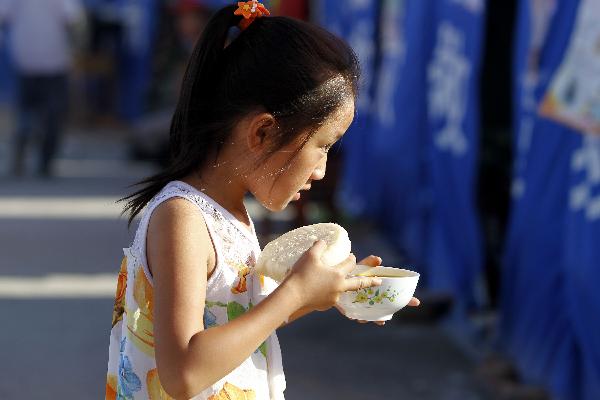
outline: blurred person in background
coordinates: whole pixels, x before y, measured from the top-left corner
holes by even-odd
[[[160,26],[153,63],[154,76],[150,91],[150,111],[134,124],[132,131],[132,156],[136,159],[143,159],[155,161],[162,166],[166,166],[169,157],[168,144],[168,132],[188,59],[192,53],[194,45],[199,38],[210,16],[214,10],[206,5],[200,0],[175,0],[162,5]]]
[[[83,55],[85,100],[82,105],[85,109],[83,113],[85,123],[94,127],[103,126],[114,127],[119,125],[117,116],[118,110],[117,102],[119,87],[119,54],[123,45],[126,27],[121,3],[114,0],[103,0],[86,9],[89,28],[89,39]]]
[[[36,128],[41,132],[37,170],[40,175],[46,177],[51,176],[51,163],[58,149],[67,113],[68,93],[68,78],[71,67],[72,48],[73,42],[72,31],[83,16],[83,10],[79,0],[0,0],[0,23],[8,28],[10,52],[18,82],[17,115],[17,126],[13,141],[12,173],[16,176],[21,176],[24,172],[27,146]]]

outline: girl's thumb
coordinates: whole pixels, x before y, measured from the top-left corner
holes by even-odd
[[[320,252],[323,250],[326,245],[326,243],[324,240],[320,240],[320,239],[314,242],[311,248],[313,251]]]

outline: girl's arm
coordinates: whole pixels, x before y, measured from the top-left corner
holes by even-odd
[[[208,262],[211,249],[211,239],[202,216],[194,205],[186,200],[176,198],[163,202],[153,213],[148,229],[147,244],[147,257],[154,279],[154,317],[155,355],[161,384],[168,394],[176,398],[190,398],[228,374],[246,359],[291,315],[300,309],[323,310],[332,306],[343,291],[356,289],[360,286],[365,287],[377,284],[377,278],[344,278],[355,265],[355,260],[352,256],[335,270],[321,265],[319,261],[324,245],[315,246],[297,263],[292,273],[273,293],[249,311],[227,324],[204,330],[203,317],[206,293]]]
[[[300,307],[295,296],[287,295],[284,284],[249,312],[224,325],[204,330],[203,317],[206,292],[208,262],[212,244],[205,222],[195,205],[184,199],[175,198],[164,202],[153,213],[148,229],[147,242],[147,257],[154,279],[154,318],[155,354],[161,385],[174,398],[190,398],[226,375],[238,366],[260,346],[262,342],[296,310]]]

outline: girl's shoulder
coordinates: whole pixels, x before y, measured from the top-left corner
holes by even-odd
[[[202,251],[208,254],[209,270],[211,266],[211,261],[216,259],[215,251],[211,239],[216,240],[213,215],[214,209],[189,188],[176,181],[172,181],[165,186],[147,205],[139,222],[131,248],[132,252],[137,256],[142,265],[148,266],[147,250],[150,246],[155,247],[155,240],[172,242],[174,240],[182,240],[184,244],[189,238],[201,238],[197,243],[202,243]],[[149,275],[153,274],[148,270]],[[161,245],[166,243],[161,241]]]
[[[209,274],[214,270],[215,250],[212,245],[211,236],[204,215],[198,211],[196,206],[185,199],[178,197],[173,197],[159,204],[155,209],[148,223],[146,239],[146,251],[149,273],[154,274],[150,267],[157,259],[176,260],[186,260],[193,265],[193,261],[205,263]]]
[[[147,234],[151,230],[163,233],[168,231],[172,237],[176,237],[179,231],[186,231],[189,236],[193,235],[202,237],[204,239],[210,238],[214,223],[214,216],[217,211],[207,199],[203,196],[194,188],[180,181],[170,181],[150,202],[144,216],[147,219],[143,228]]]

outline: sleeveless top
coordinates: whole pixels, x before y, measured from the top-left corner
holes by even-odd
[[[256,235],[253,222],[249,216],[252,232],[225,209],[208,196],[182,181],[171,181],[149,202],[137,230],[132,246],[125,249],[118,278],[109,348],[109,357],[105,399],[170,399],[159,382],[154,353],[153,322],[153,282],[146,263],[146,234],[151,214],[158,205],[173,197],[183,198],[195,204],[203,216],[214,246],[216,257],[216,266],[207,283],[204,322],[205,329],[225,324],[246,312],[263,299],[277,287],[277,283],[269,278],[254,274],[253,268],[261,250]],[[266,400],[284,400],[285,381],[278,338],[274,332],[254,353],[229,374],[193,398],[195,400],[247,399]]]

